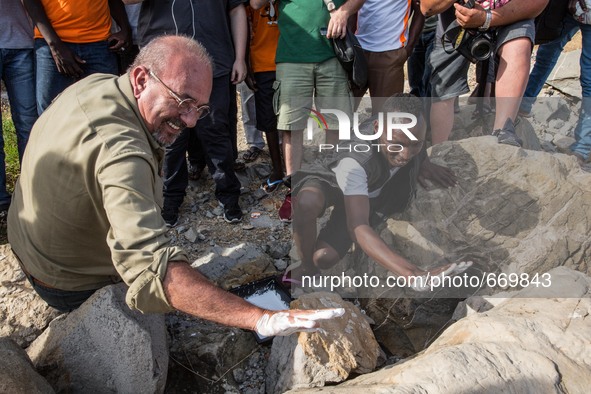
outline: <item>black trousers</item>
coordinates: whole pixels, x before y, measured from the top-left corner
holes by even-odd
[[[230,92],[235,90],[231,89],[229,75],[214,78],[210,102],[211,112],[206,118],[199,120],[195,127],[183,131],[174,143],[167,148],[164,163],[164,207],[178,207],[182,204],[188,184],[188,173],[186,159],[187,152],[192,163],[197,164],[203,163],[207,165],[216,185],[215,196],[223,205],[238,203],[241,185],[234,171],[234,156],[232,131],[236,128],[231,126],[231,108],[232,100]]]

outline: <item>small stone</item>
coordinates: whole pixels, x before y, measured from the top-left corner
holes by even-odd
[[[570,146],[575,142],[575,138],[565,136],[557,135],[553,140],[554,145],[557,147],[558,151],[562,153],[566,153],[570,152]]]
[[[266,200],[262,200],[261,204],[264,210],[268,212],[271,212],[276,210],[277,209],[275,203],[272,199],[264,199]]]
[[[255,368],[259,362],[261,357],[260,353],[257,352],[252,355],[249,360],[249,365],[251,368]]]
[[[288,255],[290,251],[291,247],[291,242],[276,242],[274,243],[267,244],[266,250],[268,255],[275,259],[280,259]]]
[[[245,380],[245,374],[243,369],[241,368],[235,368],[232,372],[234,379],[239,384],[244,382]]]
[[[216,216],[222,216],[224,212],[222,207],[220,206],[217,207],[211,211],[212,214]]]
[[[249,224],[246,224],[242,226],[242,229],[245,230],[251,230],[255,228],[254,226]]]
[[[281,259],[276,259],[274,262],[274,264],[277,269],[277,270],[282,271],[286,269],[288,264],[287,262]]]
[[[556,148],[551,142],[547,141],[545,141],[541,143],[541,146],[544,151],[554,153],[558,150]]]
[[[205,216],[210,219],[215,217],[215,216],[212,212],[208,211],[206,211]]]
[[[193,243],[197,240],[198,236],[198,233],[193,229],[195,228],[190,227],[183,235],[189,242]]]
[[[253,195],[254,198],[258,200],[262,199],[267,196],[267,194],[263,189],[259,188],[254,191],[252,195]]]

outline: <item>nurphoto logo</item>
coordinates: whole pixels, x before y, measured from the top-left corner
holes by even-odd
[[[308,141],[313,141],[314,125],[326,132],[328,129],[328,124],[323,114],[331,114],[336,117],[338,124],[338,138],[339,142],[350,141],[361,141],[351,144],[343,144],[339,145],[323,143],[319,144],[319,152],[328,151],[342,151],[369,152],[374,146],[379,151],[384,148],[389,152],[400,152],[405,148],[399,144],[386,144],[377,142],[381,138],[385,131],[387,140],[391,142],[393,130],[400,130],[412,141],[419,140],[412,134],[410,130],[417,125],[417,118],[414,114],[403,112],[397,112],[379,113],[376,119],[378,123],[377,129],[373,128],[369,130],[360,131],[359,113],[354,112],[352,121],[346,113],[340,110],[334,109],[322,109],[320,112],[310,108],[305,108],[311,111],[307,124],[306,133],[306,137]],[[354,137],[353,139],[351,131],[353,131]],[[373,143],[368,143],[372,141],[377,141]]]

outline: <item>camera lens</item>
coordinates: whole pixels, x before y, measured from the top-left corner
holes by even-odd
[[[475,39],[472,43],[470,51],[472,55],[476,60],[481,61],[488,59],[492,54],[493,50],[492,47],[492,43],[488,39],[481,37]]]

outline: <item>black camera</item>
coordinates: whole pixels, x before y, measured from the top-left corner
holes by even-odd
[[[456,19],[448,27],[441,38],[444,49],[447,53],[458,52],[473,63],[486,60],[493,55],[495,46],[495,30],[480,31],[477,29],[465,29],[458,24]],[[469,0],[465,3],[461,0],[458,2],[467,8],[474,8],[474,0]]]

